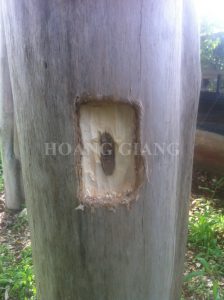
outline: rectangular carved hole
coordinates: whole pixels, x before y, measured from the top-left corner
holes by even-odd
[[[142,163],[139,154],[135,151],[140,148],[139,131],[139,112],[136,107],[128,103],[113,101],[104,101],[94,100],[96,101],[81,102],[78,106],[78,124],[78,129],[82,147],[81,154],[79,158],[79,195],[81,202],[89,205],[93,204],[113,206],[122,203],[128,203],[135,198],[142,172]]]

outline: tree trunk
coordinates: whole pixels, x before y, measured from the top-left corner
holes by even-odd
[[[193,1],[166,0],[136,1],[120,1],[90,0],[66,1],[35,0],[25,1],[9,0],[4,2],[4,20],[19,139],[21,146],[21,157],[28,210],[32,235],[32,243],[38,295],[39,299],[56,300],[66,299],[95,300],[146,300],[179,299],[187,231],[187,218],[192,166],[193,146],[199,91],[199,37]],[[95,153],[91,146],[106,144],[105,151]],[[89,145],[91,149],[87,154],[83,152]]]
[[[1,84],[0,99],[0,119],[1,141],[1,154],[2,158],[3,172],[5,195],[5,206],[9,209],[17,210],[21,208],[21,205],[24,201],[24,197],[22,180],[20,163],[19,158],[19,149],[17,135],[17,131],[14,116],[13,96],[12,93],[11,84],[9,72],[7,52],[6,48],[4,28],[3,27],[1,13],[1,6],[0,8],[1,35],[0,40],[1,38],[0,44],[1,50],[0,59],[1,57],[0,65],[0,80]]]
[[[200,169],[207,171],[210,173],[223,175],[224,173],[224,136],[215,133],[202,130],[197,130],[196,133],[194,153],[194,167]]]

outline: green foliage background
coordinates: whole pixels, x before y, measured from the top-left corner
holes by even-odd
[[[217,24],[210,22],[206,19],[202,21],[201,28],[201,64],[203,69],[211,69],[219,71],[223,71],[224,69],[224,31],[220,31],[220,30]]]

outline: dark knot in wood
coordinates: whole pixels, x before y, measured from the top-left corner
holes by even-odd
[[[100,134],[100,151],[101,151],[100,155],[100,159],[103,171],[104,171],[105,175],[112,175],[114,171],[115,167],[115,143],[112,136],[107,132],[103,132],[105,133]]]

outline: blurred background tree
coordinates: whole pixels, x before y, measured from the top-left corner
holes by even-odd
[[[218,71],[223,71],[224,69],[224,28],[219,24],[215,22],[212,22],[205,18],[203,20],[202,18],[201,29],[201,59],[202,69],[210,69]]]

